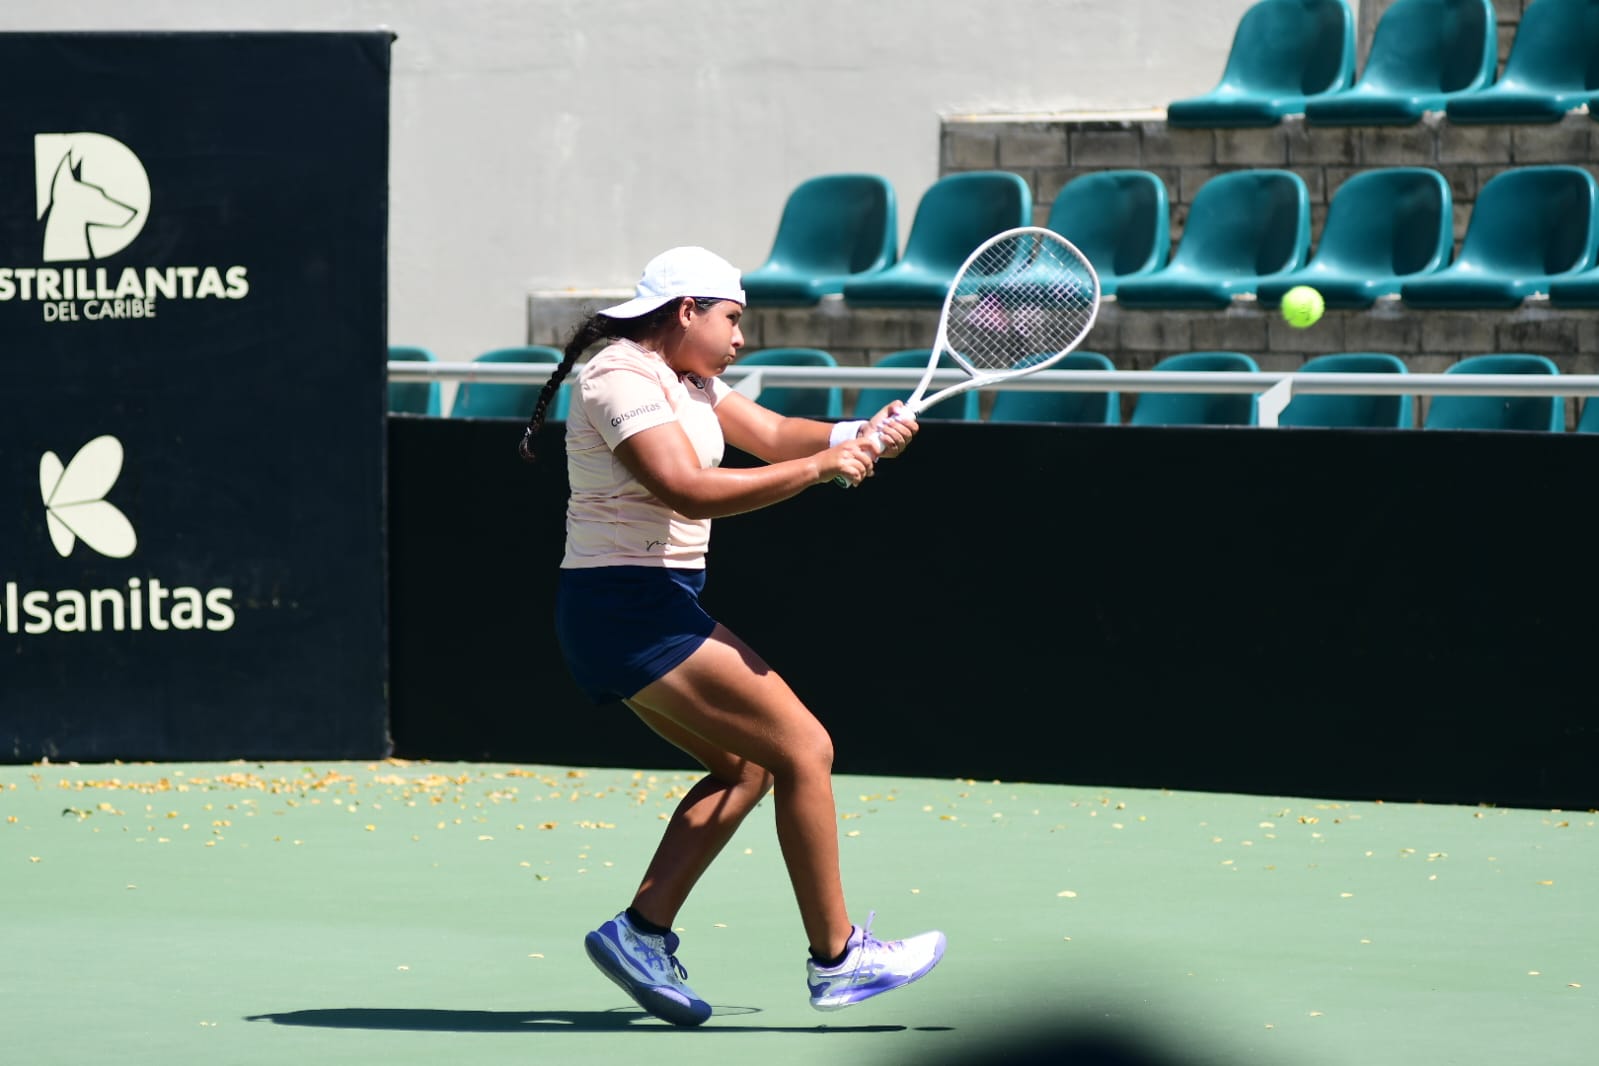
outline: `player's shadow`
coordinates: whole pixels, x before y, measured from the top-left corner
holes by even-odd
[[[604,1011],[562,1011],[558,1010],[492,1011],[385,1008],[344,1008],[303,1010],[247,1016],[246,1021],[263,1021],[281,1025],[332,1028],[429,1032],[500,1033],[511,1032],[654,1032],[677,1031],[711,1032],[846,1033],[901,1032],[908,1028],[902,1025],[860,1025],[770,1026],[727,1023],[728,1019],[761,1013],[757,1007],[715,1007],[712,1025],[687,1031],[660,1021],[636,1008],[621,1008]]]

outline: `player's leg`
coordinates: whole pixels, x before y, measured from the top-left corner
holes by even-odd
[[[770,791],[774,780],[769,772],[750,760],[725,751],[647,707],[627,701],[636,714],[658,734],[702,764],[709,773],[691,788],[675,809],[631,904],[635,912],[659,927],[670,928],[693,887],[733,835],[743,820]]]
[[[776,817],[780,843],[812,947],[807,969],[811,1004],[819,1010],[834,1010],[854,1004],[920,979],[940,961],[945,948],[944,934],[934,931],[902,940],[882,941],[870,934],[870,918],[863,928],[849,924],[839,875],[837,827],[831,780],[832,744],[825,730],[776,673],[737,637],[719,625],[711,637],[679,667],[638,693],[630,702],[657,714],[718,748],[768,768],[775,782]],[[719,847],[726,840],[713,834],[680,836],[688,846]],[[710,854],[679,862],[708,863]]]
[[[836,821],[831,794],[831,743],[823,729],[775,673],[721,626],[687,659],[627,702],[643,720],[705,765],[710,772],[678,806],[641,884],[633,907],[588,934],[584,945],[596,966],[649,1012],[680,1025],[700,1025],[712,1010],[686,983],[687,971],[677,959],[679,940],[669,927],[688,892],[749,812],[775,782],[779,839],[813,949],[841,952],[852,934],[839,880]]]
[[[944,936],[935,932],[897,941],[882,941],[849,921],[840,880],[836,815],[831,785],[832,743],[825,730],[770,666],[721,625],[690,657],[627,701],[641,717],[712,771],[678,807],[636,898],[636,907],[656,910],[660,918],[634,910],[655,929],[642,928],[626,913],[588,935],[588,951],[598,966],[651,1012],[682,1025],[698,1024],[710,1016],[710,1006],[687,989],[686,972],[676,959],[677,937],[666,926],[698,878],[770,785],[774,787],[779,840],[812,951],[807,967],[811,1004],[822,1011],[845,1007],[917,980],[935,966],[944,952]]]
[[[673,670],[634,695],[630,702],[720,749],[769,771],[775,787],[775,819],[779,842],[812,952],[827,959],[842,953],[852,934],[839,871],[838,833],[831,778],[833,747],[827,732],[776,672],[735,635],[719,624],[710,638]],[[682,861],[688,866],[707,864],[715,851],[705,854],[717,834],[687,837],[702,850]]]
[[[687,984],[687,971],[677,959],[679,940],[671,928],[679,909],[699,877],[770,788],[771,777],[757,765],[719,749],[660,716],[628,701],[635,713],[662,736],[698,760],[709,772],[679,802],[630,907],[586,936],[585,948],[597,967],[649,1012],[681,1026],[699,1025],[711,1016],[711,1007]]]

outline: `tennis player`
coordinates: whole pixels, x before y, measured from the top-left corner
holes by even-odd
[[[681,247],[665,252],[646,265],[633,298],[594,314],[577,329],[537,403],[520,448],[529,461],[548,403],[580,354],[607,341],[579,372],[565,432],[570,492],[556,612],[558,638],[570,671],[597,704],[620,699],[648,726],[700,763],[707,771],[677,806],[629,907],[585,937],[594,964],[648,1012],[676,1025],[700,1025],[712,1008],[688,986],[672,925],[694,885],[752,809],[774,786],[776,831],[810,948],[807,972],[812,1007],[839,1009],[917,980],[939,962],[946,944],[940,931],[885,942],[849,919],[841,883],[830,735],[785,682],[742,640],[707,614],[699,603],[711,520],[772,505],[840,477],[855,486],[872,475],[877,458],[901,455],[918,429],[914,418],[892,419],[897,401],[867,420],[833,424],[778,415],[734,391],[719,378],[739,353],[745,297],[737,269],[705,248]],[[768,464],[750,469],[721,469],[725,440]]]

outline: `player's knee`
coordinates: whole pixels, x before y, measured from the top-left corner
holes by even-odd
[[[814,773],[831,773],[834,759],[834,748],[831,735],[818,723],[814,730],[810,731],[796,755],[796,761],[802,764],[802,769]]]
[[[788,733],[773,754],[771,767],[780,786],[799,779],[810,779],[831,774],[834,752],[831,736],[819,722],[812,720],[802,728]]]

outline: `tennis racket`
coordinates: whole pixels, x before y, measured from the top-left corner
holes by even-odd
[[[904,406],[912,416],[958,394],[1048,368],[1078,346],[1091,330],[1101,301],[1098,276],[1087,257],[1061,235],[1043,227],[1022,227],[999,233],[974,250],[957,273],[946,295],[926,372]],[[941,364],[950,364],[966,373],[968,378],[928,395],[929,384]],[[847,487],[847,480],[837,477],[834,482]]]

